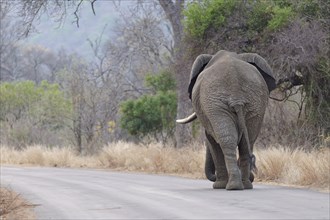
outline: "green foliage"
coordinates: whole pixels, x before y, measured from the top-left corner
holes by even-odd
[[[325,18],[329,19],[329,13],[330,5],[330,1],[326,0],[299,0],[301,1],[297,1],[297,2],[294,9],[296,9],[294,10],[302,15],[302,16],[312,18],[320,19]]]
[[[210,27],[217,28],[221,27],[226,21],[226,19],[232,12],[239,1],[227,0],[207,0],[200,2],[194,2],[190,3],[184,11],[185,19],[183,22],[185,30],[191,37],[195,38],[199,38],[203,37],[205,33]]]
[[[255,4],[250,14],[249,15],[248,20],[247,22],[250,30],[253,30],[259,32],[263,31],[267,26],[272,17],[271,12],[271,8],[267,2],[265,2],[261,1],[261,2]]]
[[[293,16],[293,12],[291,7],[284,7],[282,8],[278,6],[274,6],[272,10],[273,14],[272,19],[269,21],[267,26],[269,30],[273,31],[278,29],[282,27],[288,23]]]
[[[253,6],[251,13],[249,13],[247,22],[249,29],[254,31],[261,32],[265,30],[275,31],[286,25],[294,15],[291,4],[286,1],[268,1],[258,0]]]
[[[139,137],[144,137],[148,135],[151,135],[157,139],[161,138],[163,142],[165,142],[174,135],[175,122],[177,103],[176,93],[174,91],[175,84],[173,79],[170,74],[164,72],[158,75],[148,75],[145,80],[147,85],[155,90],[155,94],[144,95],[135,100],[128,100],[122,103],[120,107],[121,113],[121,127],[126,130],[132,135]]]
[[[176,94],[172,91],[167,93],[160,92],[155,95],[145,95],[136,100],[129,100],[122,103],[121,108],[122,116],[121,120],[121,124],[122,128],[126,129],[130,134],[134,135],[138,135],[144,136],[150,133],[153,134],[161,132],[165,129],[173,126],[172,120],[172,118],[174,122],[175,114],[173,118],[173,111],[176,107]]]
[[[189,36],[196,39],[205,37],[206,32],[212,29],[216,30],[226,26],[228,18],[230,18],[233,14],[235,9],[241,11],[240,17],[246,16],[246,21],[249,31],[254,31],[261,32],[265,30],[275,31],[286,25],[295,14],[291,1],[287,0],[272,1],[266,0],[251,1],[245,5],[240,1],[224,0],[206,0],[202,1],[195,1],[189,4],[184,11],[185,18],[183,22],[184,26],[184,29]],[[241,10],[238,9],[242,6]]]
[[[157,75],[148,74],[145,79],[145,83],[147,87],[151,88],[154,92],[161,91],[161,92],[165,92],[169,90],[175,90],[176,87],[174,78],[171,75],[171,74],[165,71],[164,71]]]
[[[71,104],[67,99],[57,84],[50,84],[44,80],[40,85],[38,85],[31,81],[23,81],[11,83],[5,82],[0,84],[0,124],[1,128],[0,137],[2,141],[6,141],[7,144],[11,144],[19,147],[26,144],[41,143],[38,141],[47,139],[49,135],[55,131],[59,131],[64,127],[66,118],[68,118],[71,111]]]
[[[17,120],[23,117],[27,117],[32,118],[36,120],[41,123],[45,124],[59,121],[63,115],[68,113],[70,110],[70,103],[65,97],[63,92],[59,88],[58,84],[50,84],[46,81],[41,82],[40,87],[31,81],[22,81],[24,82],[10,83],[6,82],[0,84],[0,120],[5,120],[8,115],[13,115],[16,121]]]

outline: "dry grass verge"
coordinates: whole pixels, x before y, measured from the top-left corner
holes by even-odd
[[[169,147],[164,148],[159,144],[152,144],[148,146],[142,146],[124,142],[118,142],[104,147],[98,154],[91,156],[79,156],[70,148],[48,148],[41,146],[31,146],[22,151],[16,151],[9,147],[1,146],[1,164],[13,164],[63,167],[74,167],[107,168],[117,170],[134,171],[150,173],[161,173],[178,175],[196,178],[204,178],[204,169],[205,151],[204,147],[199,147],[176,149]],[[330,183],[330,148],[323,148],[309,152],[301,149],[292,150],[280,146],[256,151],[258,172],[257,181],[266,182],[275,182],[285,184],[317,188],[329,191]]]
[[[262,181],[270,181],[292,185],[308,186],[323,189],[330,192],[330,149],[328,148],[315,149],[309,152],[301,149],[296,149],[292,150],[282,147],[273,147],[265,150],[260,150],[256,152],[257,159],[258,175],[258,179]]]
[[[18,194],[7,188],[1,187],[0,188],[0,199],[1,197],[0,206],[0,220],[19,220],[23,219],[27,220],[31,220],[35,219],[35,216],[33,210],[34,205],[33,205],[29,203],[25,200]]]

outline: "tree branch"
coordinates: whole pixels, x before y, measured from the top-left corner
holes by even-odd
[[[92,0],[91,3],[91,7],[94,15],[96,15],[95,8],[94,7],[94,3],[98,0]]]
[[[79,19],[78,12],[80,7],[83,2],[83,0],[80,0],[80,1],[77,6],[75,11],[74,12],[74,13],[76,20],[74,21],[79,29]]]

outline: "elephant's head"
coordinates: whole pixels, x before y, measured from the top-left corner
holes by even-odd
[[[189,97],[191,100],[192,91],[195,83],[199,74],[207,67],[209,63],[211,64],[213,60],[217,59],[220,56],[227,55],[232,56],[236,58],[246,62],[256,67],[263,77],[267,85],[269,92],[270,92],[276,88],[276,82],[273,76],[273,74],[271,68],[268,64],[266,60],[257,54],[255,53],[246,53],[238,54],[222,50],[220,51],[214,55],[204,54],[199,55],[194,62],[192,68],[190,76],[190,81],[188,89]]]

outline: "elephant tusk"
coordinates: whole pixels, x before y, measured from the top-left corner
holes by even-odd
[[[194,113],[187,117],[183,119],[179,119],[175,121],[180,124],[184,124],[189,123],[196,119],[197,117],[197,116],[195,112]]]

